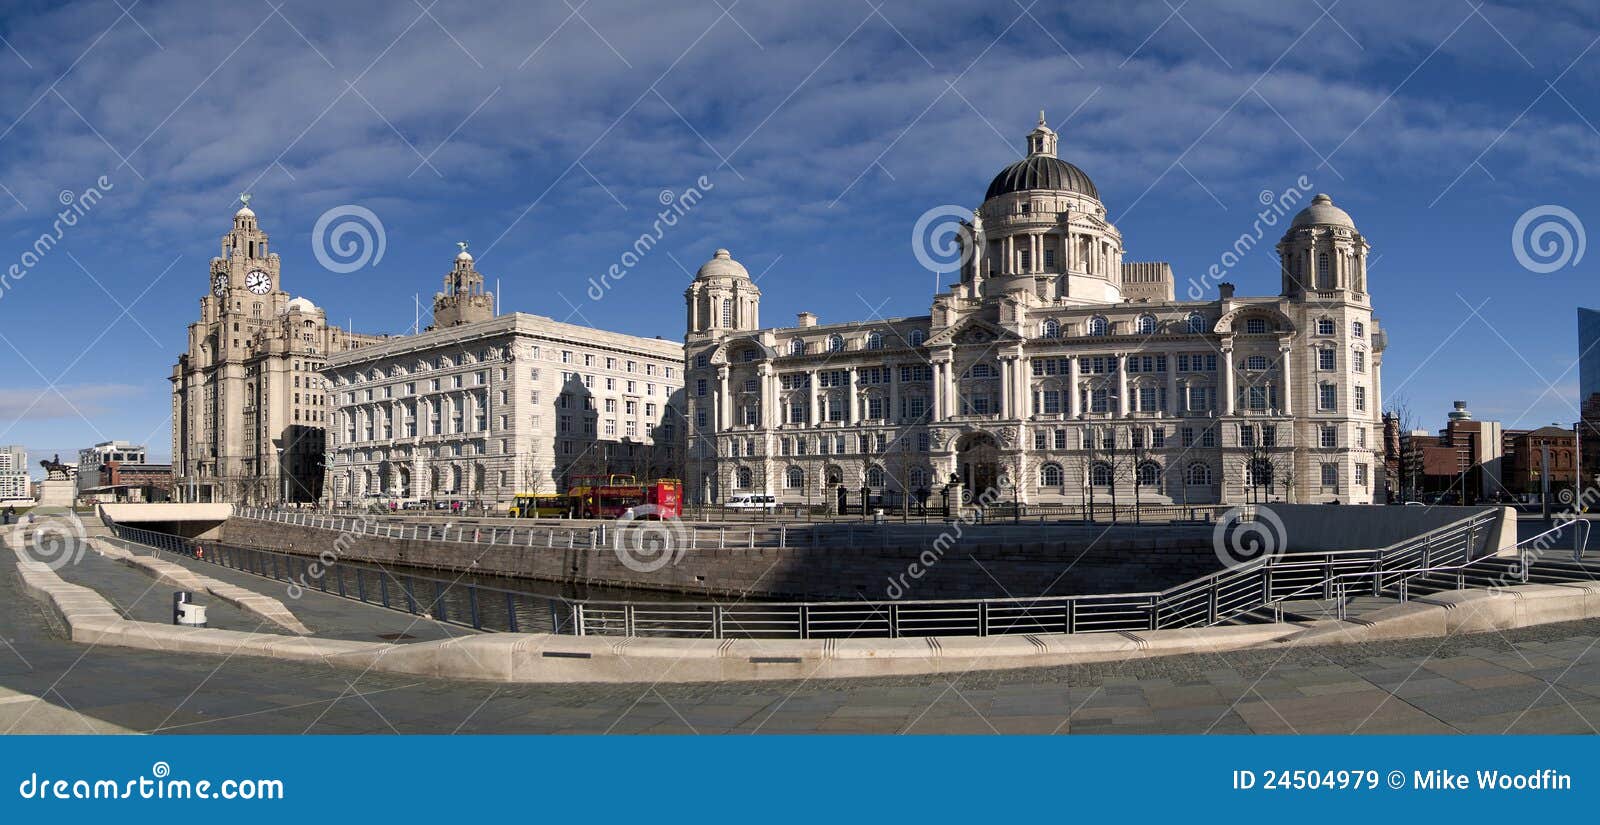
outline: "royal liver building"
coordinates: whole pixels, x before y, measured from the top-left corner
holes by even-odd
[[[1213,301],[1177,301],[1168,264],[1126,261],[1124,244],[1088,174],[1057,156],[1057,135],[1042,120],[1028,136],[1029,155],[999,171],[965,232],[959,282],[933,297],[930,315],[827,325],[802,312],[796,327],[762,328],[759,322],[760,290],[725,249],[703,266],[686,292],[691,485],[712,502],[740,492],[768,493],[791,503],[835,501],[842,486],[856,504],[861,487],[890,505],[961,482],[964,493],[1032,504],[1097,502],[1183,504],[1271,501],[1367,503],[1373,501],[1380,437],[1382,333],[1373,315],[1366,280],[1369,246],[1348,215],[1323,194],[1293,217],[1279,243],[1282,293],[1268,297],[1239,297],[1224,283]]]

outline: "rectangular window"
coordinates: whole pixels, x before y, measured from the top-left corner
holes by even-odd
[[[1338,466],[1334,463],[1325,463],[1321,465],[1321,487],[1332,489],[1337,489],[1338,471]]]
[[[1366,388],[1363,386],[1357,386],[1353,388],[1353,404],[1356,411],[1366,411]]]
[[[1357,350],[1352,353],[1353,366],[1354,371],[1358,373],[1365,373],[1366,369],[1366,352],[1361,350]]]
[[[1201,431],[1201,447],[1216,447],[1216,431],[1209,427]]]
[[[1331,371],[1335,369],[1335,351],[1331,348],[1318,349],[1318,369],[1324,371]]]
[[[1041,430],[1037,430],[1034,434],[1034,450],[1043,450],[1047,448],[1047,431]]]
[[[1337,389],[1334,385],[1328,384],[1319,385],[1319,410],[1330,411],[1335,410],[1337,406]]]
[[[1195,432],[1193,427],[1182,427],[1180,430],[1180,442],[1182,447],[1191,447],[1195,445]]]
[[[1320,438],[1319,443],[1322,448],[1336,448],[1338,445],[1337,428],[1332,426],[1325,426],[1320,429]]]
[[[1367,486],[1367,472],[1368,468],[1366,464],[1355,464],[1355,486],[1365,489]]]
[[[1252,447],[1256,446],[1255,429],[1252,425],[1245,424],[1239,426],[1239,443],[1241,447]]]

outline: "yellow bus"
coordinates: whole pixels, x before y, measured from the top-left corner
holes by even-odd
[[[572,516],[572,507],[570,497],[556,493],[530,493],[516,495],[509,510],[509,516],[513,518],[562,518]]]

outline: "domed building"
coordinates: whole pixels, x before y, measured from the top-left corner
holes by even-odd
[[[690,492],[712,503],[739,494],[773,495],[781,503],[860,506],[861,498],[892,508],[907,500],[938,503],[947,488],[969,500],[1062,506],[1227,504],[1251,501],[1370,503],[1381,466],[1381,365],[1384,337],[1373,314],[1366,279],[1369,248],[1350,215],[1321,193],[1289,220],[1303,190],[1290,189],[1258,215],[1257,228],[1287,225],[1277,244],[1282,288],[1276,296],[1240,297],[1212,271],[1190,280],[1185,297],[1210,300],[1178,300],[1167,263],[1126,260],[1125,245],[1088,173],[1058,155],[1058,136],[1041,115],[1023,158],[999,171],[961,233],[958,277],[923,316],[823,324],[807,311],[790,328],[759,325],[760,290],[728,250],[719,249],[685,291]],[[1229,255],[1239,259],[1264,238],[1246,236]]]

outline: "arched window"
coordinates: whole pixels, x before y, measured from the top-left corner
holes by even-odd
[[[751,489],[753,482],[753,475],[751,469],[747,467],[738,467],[736,474],[736,488],[741,489]]]
[[[1150,335],[1155,334],[1157,327],[1157,322],[1155,316],[1148,314],[1143,314],[1137,320],[1136,330],[1138,334],[1145,335]]]
[[[1061,487],[1064,483],[1064,474],[1062,468],[1059,464],[1051,463],[1043,465],[1040,469],[1040,485],[1046,487]]]
[[[1207,486],[1212,484],[1212,472],[1210,466],[1199,462],[1190,465],[1187,469],[1185,476],[1186,484],[1194,486]]]
[[[1268,367],[1268,360],[1265,356],[1259,355],[1250,355],[1245,360],[1245,369],[1252,371],[1265,371]]]
[[[1051,318],[1042,322],[1040,336],[1047,338],[1058,338],[1060,335],[1060,325],[1058,320]]]
[[[843,351],[845,347],[843,337],[835,333],[828,338],[828,348],[829,352],[839,352]]]
[[[1113,483],[1113,472],[1111,466],[1105,462],[1095,462],[1090,467],[1090,485],[1097,487],[1111,487]]]
[[[1090,318],[1087,324],[1087,334],[1093,336],[1100,336],[1107,335],[1109,330],[1109,325],[1107,319],[1103,316],[1096,315]]]
[[[908,339],[908,343],[913,347],[922,345],[926,339],[926,334],[923,330],[915,329],[910,332]]]
[[[1141,487],[1159,487],[1161,483],[1161,468],[1156,462],[1148,461],[1139,465],[1136,472],[1136,484]]]
[[[1329,253],[1318,253],[1317,260],[1317,271],[1316,273],[1318,289],[1333,289],[1333,282],[1331,272],[1331,265]]]
[[[1199,312],[1192,312],[1187,316],[1186,323],[1186,329],[1191,334],[1200,334],[1204,332],[1206,325],[1205,319]]]
[[[866,348],[869,350],[879,350],[883,348],[883,337],[881,333],[877,331],[871,331],[866,337]]]
[[[802,489],[804,485],[804,473],[802,469],[798,467],[792,466],[787,469],[785,477],[785,484],[787,489]]]
[[[885,476],[882,467],[874,465],[867,469],[865,477],[867,487],[876,489],[884,487]]]
[[[797,338],[790,340],[789,347],[789,353],[792,355],[801,355],[805,353],[805,343],[802,339]]]

